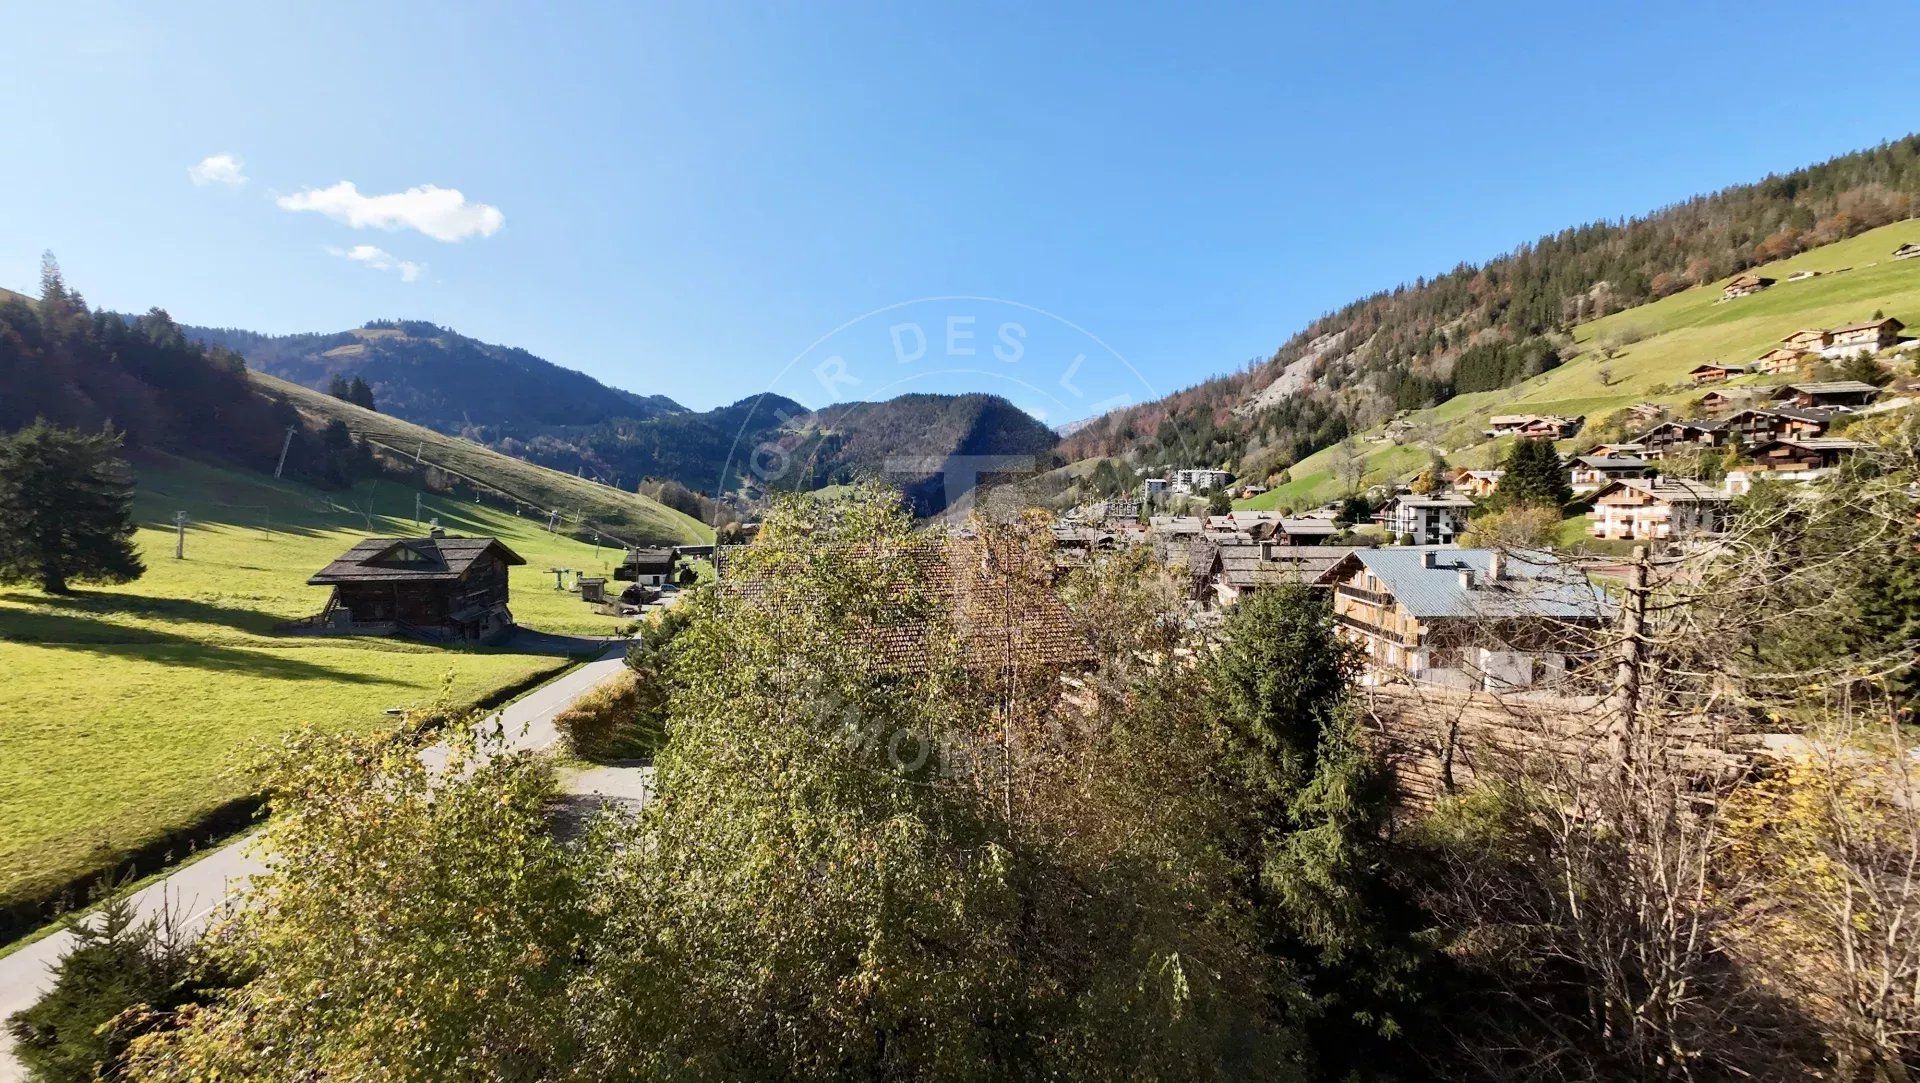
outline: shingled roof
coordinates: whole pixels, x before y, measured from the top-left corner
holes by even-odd
[[[464,575],[483,554],[493,551],[509,565],[524,565],[526,560],[494,538],[474,537],[428,537],[424,538],[368,538],[358,543],[307,581],[309,585],[394,581],[452,581]]]

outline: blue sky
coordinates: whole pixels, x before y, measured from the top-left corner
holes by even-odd
[[[993,389],[1057,422],[1191,383],[1269,352],[1309,319],[1350,299],[1592,218],[1622,216],[1920,129],[1911,4],[1309,5],[1288,8],[894,4],[450,5],[335,2],[322,5],[19,4],[0,43],[8,163],[0,171],[0,284],[31,288],[47,247],[93,304],[268,331],[335,330],[387,315],[426,319],[528,350],[620,386],[705,408],[771,387],[812,404],[920,390]],[[1016,337],[1025,349],[1012,361],[988,349]]]

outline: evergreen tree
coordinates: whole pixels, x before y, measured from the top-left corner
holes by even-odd
[[[189,955],[161,933],[155,920],[139,921],[129,901],[118,899],[107,902],[94,922],[75,922],[71,927],[75,942],[53,968],[54,985],[39,1001],[7,1019],[19,1061],[32,1078],[47,1083],[86,1083],[95,1079],[121,1078],[121,1060],[134,1033],[127,1028],[111,1024],[121,1013],[141,1005],[166,1011],[196,997],[200,991],[190,979],[192,968]]]
[[[1886,378],[1877,362],[1868,354],[1863,352],[1852,355],[1839,370],[1839,375],[1842,379],[1859,381],[1879,386]]]
[[[327,392],[330,396],[343,401],[352,401],[352,390],[349,382],[342,374],[336,373],[330,377],[328,385]]]
[[[146,570],[131,541],[134,530],[130,512],[132,486],[126,462],[120,457],[121,437],[111,429],[92,435],[37,422],[0,442],[0,582],[37,582],[47,593],[66,593],[70,581],[121,583],[137,578]]]
[[[346,401],[369,410],[376,410],[375,402],[370,385],[357,373],[351,380],[345,397]]]
[[[1495,502],[1499,509],[1527,505],[1544,505],[1558,508],[1572,499],[1572,493],[1567,469],[1551,442],[1546,440],[1521,439],[1513,447],[1503,464],[1503,473],[1495,490]]]
[[[1414,939],[1415,908],[1389,883],[1386,832],[1392,805],[1386,777],[1369,752],[1347,697],[1356,662],[1352,648],[1336,635],[1327,598],[1306,587],[1292,585],[1256,593],[1233,607],[1210,673],[1224,761],[1240,788],[1243,814],[1242,858],[1257,879],[1253,892],[1270,949],[1286,970],[1302,975],[1310,1001],[1309,1031],[1325,1078],[1385,1078],[1381,1065],[1395,1058],[1382,1045],[1403,1035],[1418,996],[1415,981],[1425,961]]]
[[[1232,505],[1231,498],[1228,492],[1223,489],[1212,492],[1208,499],[1208,515],[1226,515],[1232,511]]]

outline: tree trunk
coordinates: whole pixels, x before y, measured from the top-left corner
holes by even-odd
[[[63,574],[56,570],[43,570],[40,577],[40,582],[43,592],[49,594],[62,595],[70,593],[68,585]]]

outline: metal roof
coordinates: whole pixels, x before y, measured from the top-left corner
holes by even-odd
[[[1359,550],[1351,557],[1375,576],[1402,607],[1417,618],[1496,618],[1539,617],[1595,621],[1611,616],[1612,609],[1601,590],[1580,570],[1547,553],[1409,546]],[[1495,555],[1501,556],[1501,574],[1497,580],[1491,575]],[[1472,572],[1471,585],[1464,582],[1463,570]]]

